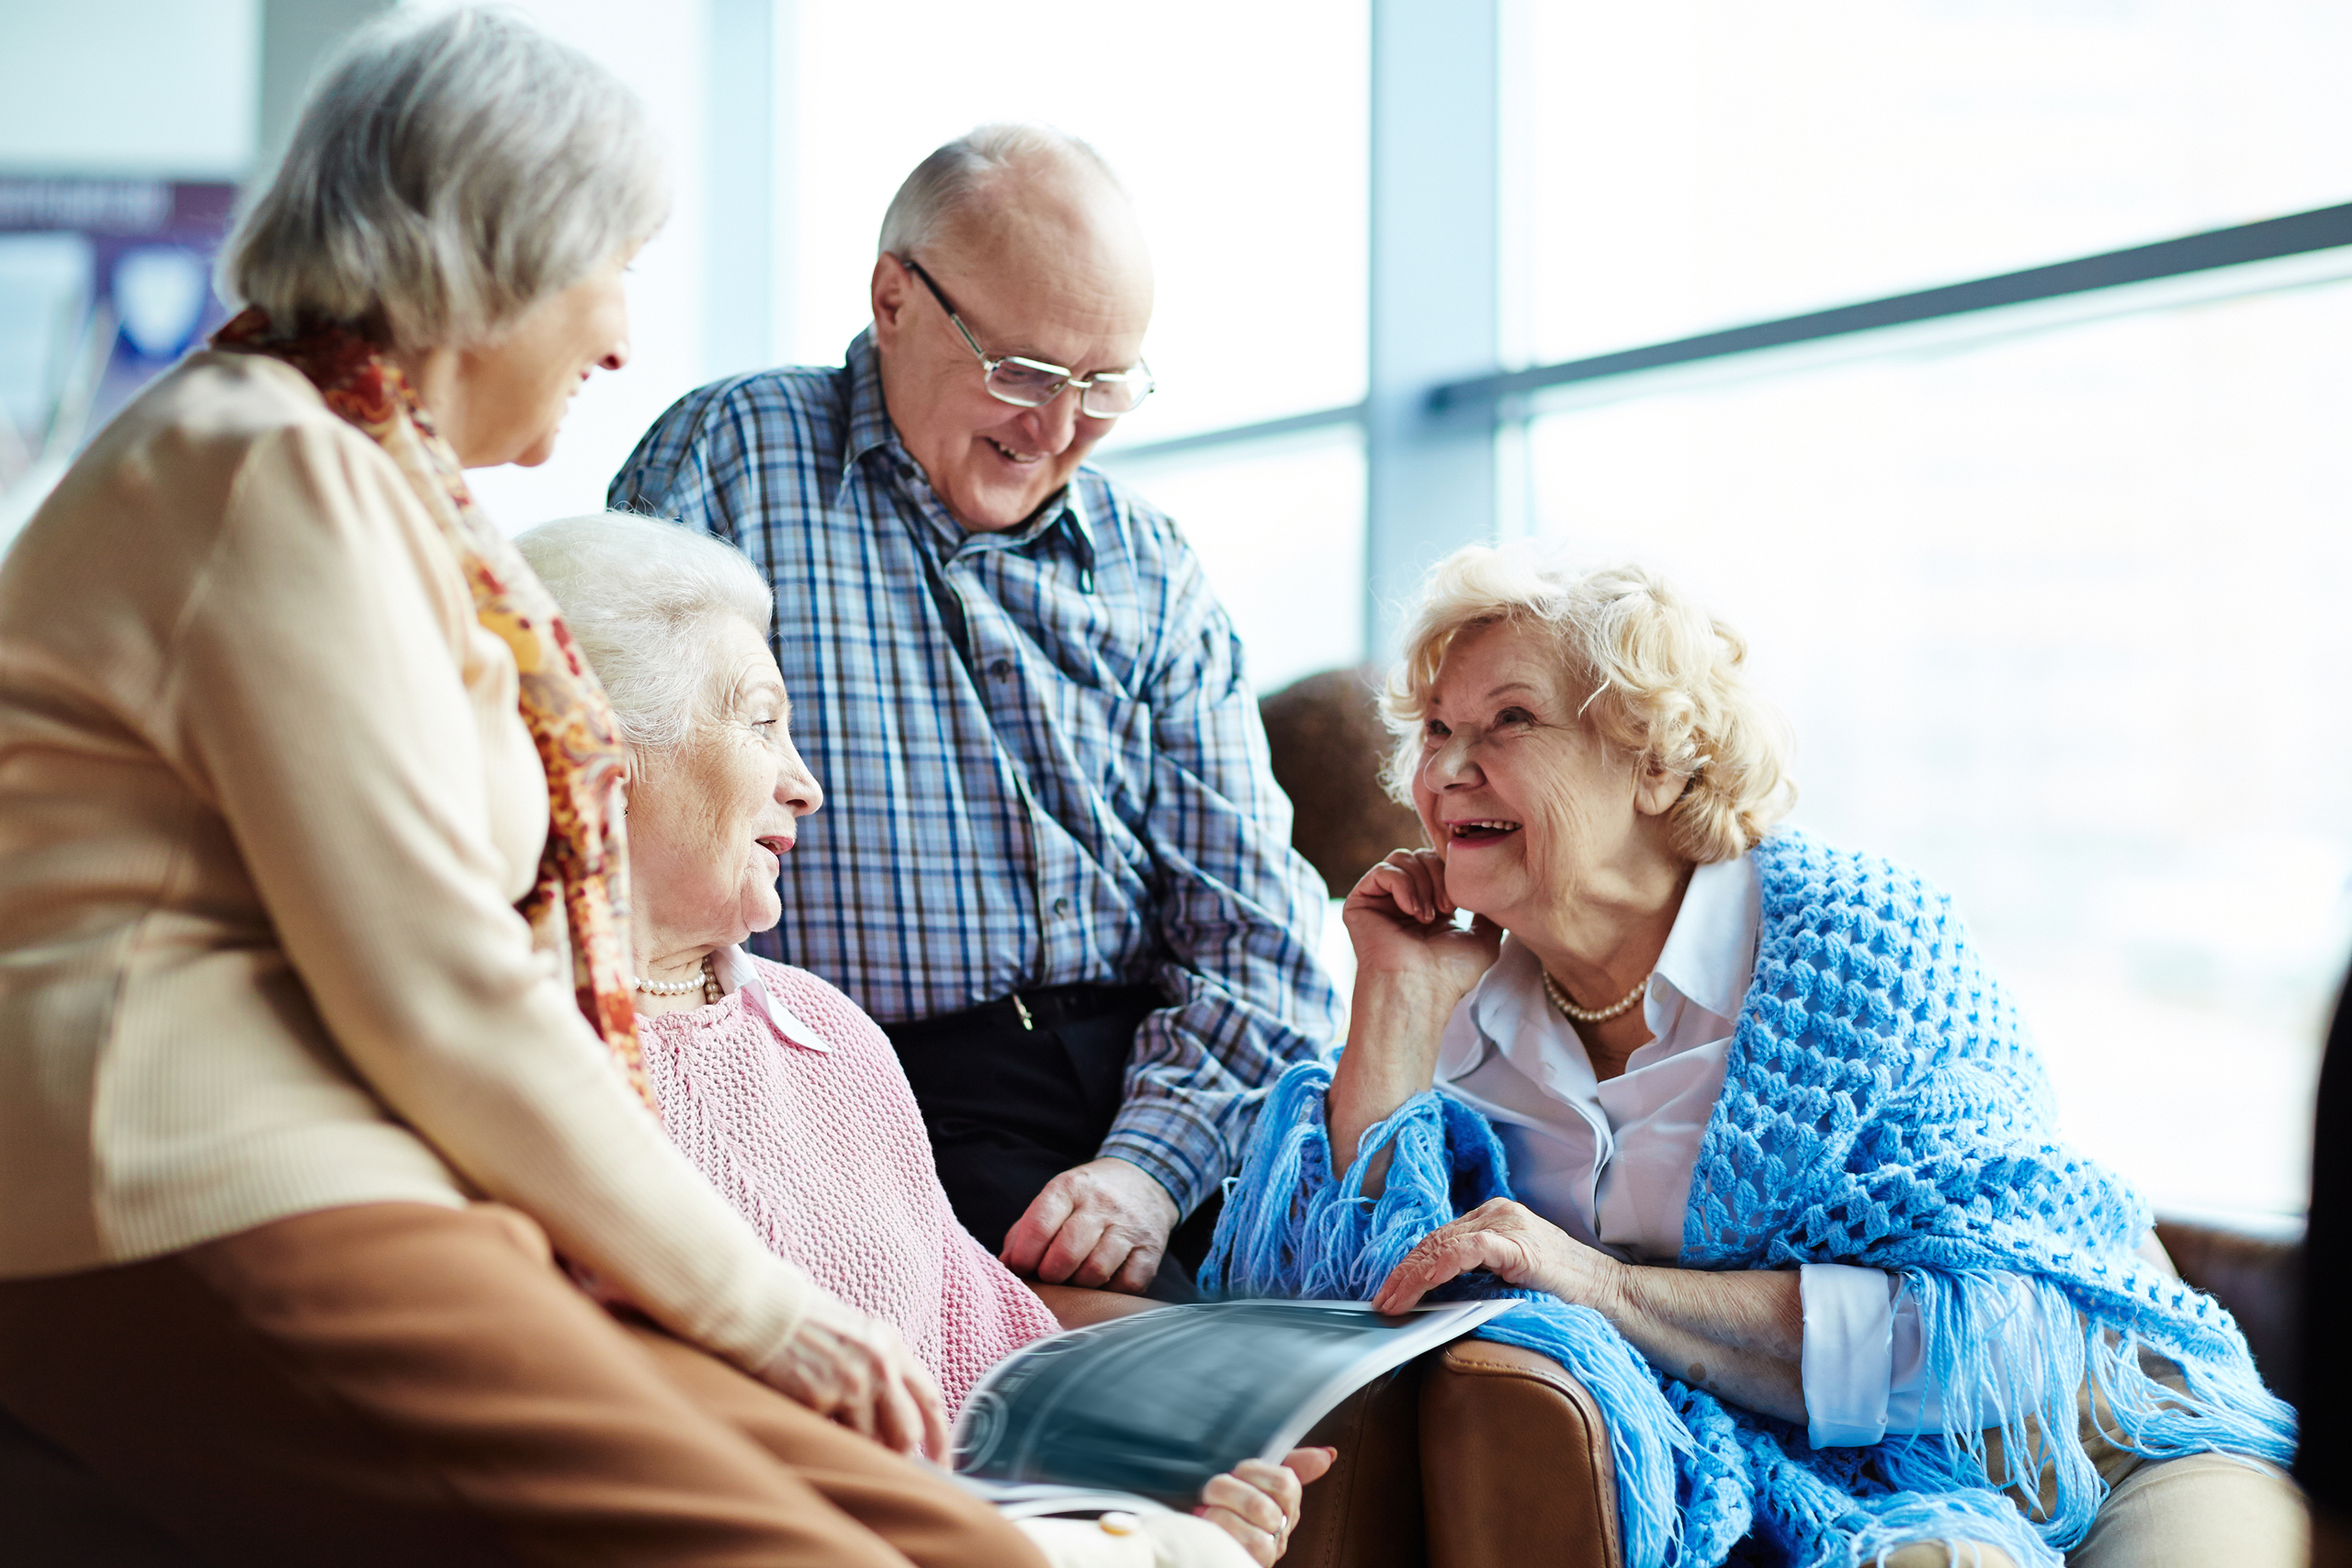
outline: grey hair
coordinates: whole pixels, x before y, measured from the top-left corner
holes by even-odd
[[[641,754],[673,750],[719,709],[721,671],[715,663],[716,628],[725,616],[738,617],[766,637],[773,616],[773,592],[752,562],[728,542],[678,524],[628,513],[605,513],[546,523],[521,534],[514,544],[556,598],[570,630],[612,700],[626,740]]]
[[[406,353],[488,342],[537,299],[579,281],[661,227],[670,202],[660,147],[644,105],[628,86],[589,57],[507,11],[467,6],[420,19],[403,9],[362,29],[341,50],[311,90],[280,164],[241,217],[222,253],[219,282],[223,296],[262,307],[279,324],[340,322]]]
[[[1047,126],[1019,123],[996,123],[979,127],[933,151],[910,174],[889,203],[880,229],[879,253],[903,257],[931,248],[946,228],[1007,171],[1043,164],[1077,167],[1099,176],[1124,195],[1124,187],[1102,157],[1086,141]]]

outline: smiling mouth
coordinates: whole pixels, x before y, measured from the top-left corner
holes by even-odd
[[[778,836],[764,836],[755,840],[756,843],[779,858],[792,851],[796,841],[794,838]]]
[[[1520,830],[1521,823],[1503,819],[1474,819],[1449,823],[1449,840],[1458,843],[1487,843],[1500,840]]]
[[[995,439],[983,437],[989,445],[1008,462],[1020,466],[1031,466],[1043,460],[1043,454],[1020,455]]]

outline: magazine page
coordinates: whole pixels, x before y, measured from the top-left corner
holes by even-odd
[[[1205,1482],[1248,1458],[1280,1459],[1329,1410],[1377,1375],[1461,1337],[1515,1303],[1503,1300],[1435,1305],[1392,1318],[1347,1302],[1235,1301],[1168,1306],[1051,1336],[1022,1348],[989,1371],[967,1400],[954,1434],[954,1470],[973,1481],[1128,1494],[1189,1510]]]

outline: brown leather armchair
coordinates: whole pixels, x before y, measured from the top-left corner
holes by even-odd
[[[1466,1339],[1409,1365],[1355,1395],[1319,1424],[1306,1440],[1340,1449],[1334,1470],[1307,1492],[1302,1521],[1283,1562],[1304,1568],[1510,1568],[1540,1562],[1549,1568],[1620,1568],[1622,1560],[1610,1438],[1592,1396],[1555,1361],[1518,1348]]]

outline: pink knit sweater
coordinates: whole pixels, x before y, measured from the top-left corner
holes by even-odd
[[[880,1029],[838,989],[805,971],[752,959],[769,1006],[762,1009],[740,987],[717,1004],[689,1011],[639,1018],[645,1067],[671,1137],[775,1250],[846,1302],[895,1325],[937,1381],[952,1413],[984,1371],[1008,1353],[1059,1326],[1043,1303],[958,1224],[940,1185],[918,1108],[897,1058]]]

